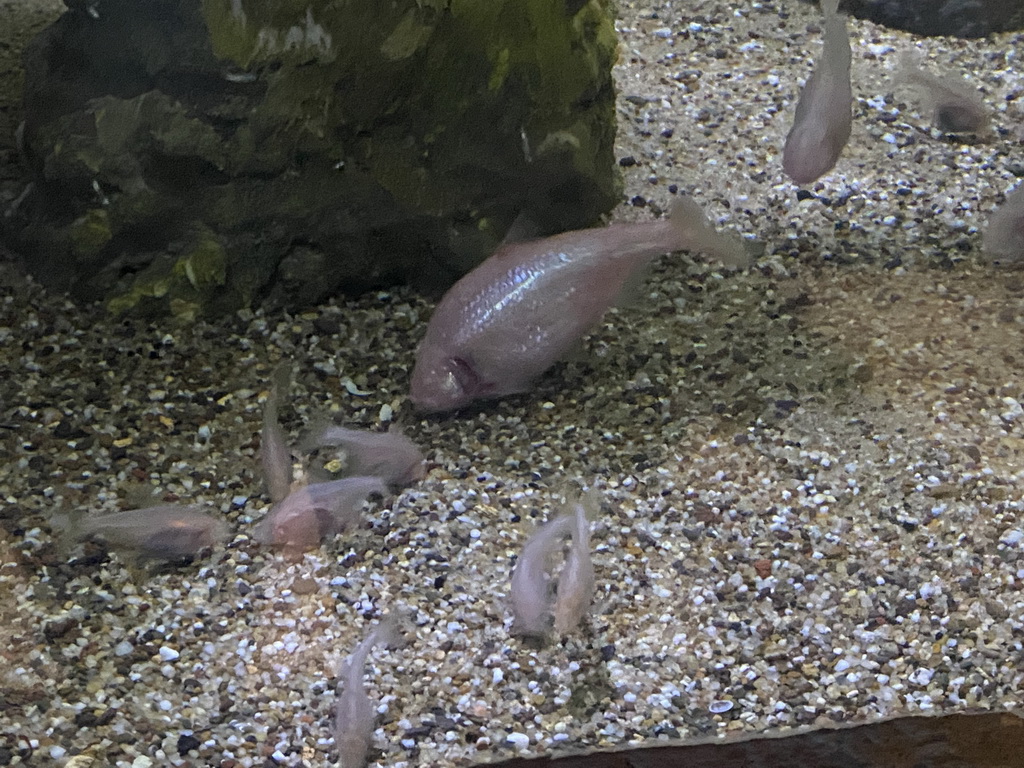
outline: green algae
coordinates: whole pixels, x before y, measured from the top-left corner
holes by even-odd
[[[161,313],[164,302],[172,317],[185,321],[190,321],[205,313],[215,295],[225,286],[229,261],[227,253],[212,231],[203,229],[196,236],[189,249],[176,259],[162,258],[155,260],[144,270],[136,276],[129,290],[113,297],[107,303],[107,309],[115,315],[137,310],[144,314]]]
[[[64,222],[56,239],[74,240],[51,252],[70,252],[90,262],[64,269],[65,284],[84,298],[106,298],[116,311],[170,312],[177,315],[233,310],[268,297],[281,304],[407,279],[432,290],[449,283],[492,253],[517,215],[524,212],[542,234],[591,225],[619,201],[622,185],[613,152],[616,119],[611,68],[617,51],[610,0],[567,4],[542,0],[400,0],[396,2],[309,0],[202,0],[201,4],[173,6],[181,21],[173,36],[140,35],[167,50],[140,52],[147,91],[124,95],[117,84],[40,127],[32,138],[59,195],[73,189],[64,204],[75,224],[73,237]],[[87,31],[115,21],[121,8],[129,25],[158,23],[122,0],[109,0],[112,6]],[[195,232],[208,232],[222,248],[182,256],[181,241],[191,242]],[[149,75],[188,57],[186,83]],[[97,197],[109,215],[106,229],[93,213]],[[312,253],[324,269],[308,269]]]
[[[110,219],[106,209],[91,209],[71,224],[69,234],[72,251],[78,258],[90,258],[96,255],[111,241],[112,235]]]

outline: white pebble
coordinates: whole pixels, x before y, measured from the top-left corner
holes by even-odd
[[[121,657],[128,655],[132,652],[133,648],[132,644],[128,640],[123,640],[114,647],[113,651],[116,656]]]
[[[711,703],[708,708],[710,713],[717,714],[724,713],[730,711],[734,706],[734,702],[730,700],[716,700]]]
[[[159,650],[159,655],[162,660],[166,662],[174,661],[178,659],[180,655],[177,650],[168,646],[162,646]]]
[[[1020,543],[1024,538],[1024,531],[1017,529],[1009,530],[1001,537],[1000,541],[1009,546],[1014,546]]]
[[[1003,397],[1002,402],[1008,409],[1001,413],[1000,417],[1003,421],[1012,422],[1024,416],[1024,409],[1018,401],[1011,397]]]
[[[512,732],[507,736],[506,740],[522,752],[529,747],[530,740],[528,735],[520,732]]]
[[[672,30],[668,27],[663,27],[654,30],[653,32],[654,36],[665,39],[666,38],[670,38],[672,35]]]
[[[927,685],[931,680],[934,675],[934,670],[926,668],[920,668],[908,677],[912,683],[923,686]]]
[[[346,377],[339,381],[349,394],[360,397],[372,394],[373,392],[361,390],[350,378]]]

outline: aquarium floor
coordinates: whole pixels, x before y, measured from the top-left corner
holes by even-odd
[[[674,189],[692,193],[722,227],[748,237],[759,258],[752,270],[729,274],[679,254],[658,260],[637,300],[609,314],[578,356],[547,374],[532,394],[442,417],[418,418],[405,401],[409,370],[432,303],[405,287],[337,300],[293,314],[253,312],[187,325],[117,318],[46,293],[4,260],[0,283],[0,765],[320,766],[332,761],[331,720],[339,664],[381,614],[402,611],[413,626],[405,647],[374,651],[364,679],[379,712],[370,765],[444,768],[528,756],[883,720],[900,715],[1013,710],[1024,682],[1024,274],[987,265],[978,249],[984,220],[1021,173],[1023,68],[1011,58],[1021,39],[917,41],[931,70],[971,78],[994,110],[994,132],[971,142],[935,134],[892,72],[912,38],[853,20],[855,119],[852,139],[836,170],[800,194],[781,174],[780,151],[799,89],[821,44],[816,10],[801,3],[658,2],[620,2],[620,158],[628,190],[613,220],[646,220],[668,209]],[[281,419],[292,438],[321,414],[374,430],[396,422],[429,456],[426,479],[368,507],[365,526],[293,562],[252,542],[253,525],[268,511],[255,456],[270,373],[281,360],[293,361],[297,376]],[[510,636],[509,570],[526,537],[569,496],[596,482],[604,502],[592,534],[598,590],[592,617],[573,635],[536,645]],[[205,504],[232,525],[231,542],[184,564],[152,564],[61,539],[58,524],[77,513],[96,514],[160,500]],[[7,128],[18,108],[4,90]]]

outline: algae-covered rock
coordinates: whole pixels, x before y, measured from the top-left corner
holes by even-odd
[[[844,0],[840,5],[841,9],[856,16],[893,28],[930,36],[951,36],[969,38],[981,37],[994,33],[1024,29],[1024,4],[1019,0]]]
[[[76,4],[27,50],[25,149],[37,176],[37,194],[24,211],[23,246],[33,254],[30,266],[44,281],[83,298],[106,300],[111,308],[193,316],[265,302],[288,305],[313,302],[339,290],[356,290],[402,280],[439,289],[489,255],[521,212],[543,233],[589,225],[618,201],[620,186],[613,158],[615,115],[611,69],[616,47],[609,0],[349,0],[102,0]]]

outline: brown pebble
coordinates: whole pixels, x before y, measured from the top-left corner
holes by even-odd
[[[772,571],[772,564],[770,560],[766,559],[759,559],[753,562],[753,566],[759,578],[763,579],[770,575]]]
[[[317,585],[314,579],[307,577],[296,578],[291,587],[293,593],[300,595],[308,595],[314,593],[317,589]]]

